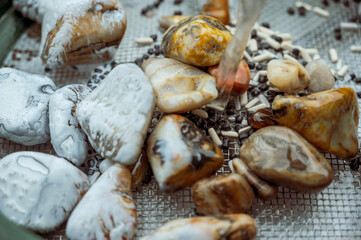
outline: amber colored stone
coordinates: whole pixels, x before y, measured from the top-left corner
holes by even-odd
[[[259,129],[269,126],[278,125],[277,121],[274,118],[272,111],[267,109],[260,109],[251,115],[250,119],[250,123],[252,127],[252,128]]]
[[[277,96],[273,103],[273,112],[277,121],[280,125],[288,127],[298,132],[312,144],[321,150],[329,152],[341,157],[348,158],[355,156],[358,151],[358,134],[359,108],[357,100],[357,96],[354,90],[350,88],[341,88],[332,90],[320,92],[302,97],[286,96]]]
[[[228,0],[211,0],[209,1],[203,5],[201,12],[202,15],[207,15],[216,18],[224,24],[229,26],[230,22],[229,9]]]

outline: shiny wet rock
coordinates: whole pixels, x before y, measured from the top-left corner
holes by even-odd
[[[189,120],[179,115],[168,115],[162,118],[150,136],[147,145],[147,153],[155,177],[162,191],[171,191],[187,187],[193,184],[198,180],[209,176],[216,172],[223,164],[223,156],[220,149],[215,145]]]
[[[318,150],[295,131],[285,127],[277,126],[273,126],[260,129],[250,136],[240,149],[240,157],[259,177],[280,186],[285,186],[300,191],[306,191],[319,190],[326,187],[331,183],[333,176],[333,172],[331,166],[322,154]]]

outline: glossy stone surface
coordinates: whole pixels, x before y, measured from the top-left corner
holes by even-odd
[[[50,66],[67,65],[90,64],[110,60],[114,55],[120,42],[124,35],[126,29],[127,23],[125,12],[120,2],[116,0],[79,0],[75,1],[70,1],[62,8],[47,12],[44,17],[42,28],[41,58],[44,63]]]
[[[78,166],[84,162],[87,156],[88,144],[86,135],[81,129],[75,114],[78,103],[86,97],[91,91],[87,86],[79,84],[72,84],[74,85],[69,85],[57,90],[54,94],[51,95],[49,105],[49,123],[51,142],[57,155],[66,159]]]
[[[240,213],[244,212],[250,208],[255,198],[255,195],[253,189],[245,178],[239,174],[228,174],[200,180],[192,186],[192,199],[195,205],[197,213],[201,215],[214,215],[221,214]]]
[[[76,207],[69,218],[66,228],[66,235],[70,240],[79,239],[133,239],[137,225],[137,219],[136,208],[131,195],[131,174],[127,167],[119,164],[116,164],[111,167],[95,182]]]
[[[215,78],[193,66],[186,64],[170,58],[161,58],[163,59],[150,58],[142,66],[146,75],[151,81],[156,97],[156,106],[162,111],[168,113],[180,113],[190,111],[198,108],[210,102],[218,96],[218,92],[216,88],[216,82]]]
[[[229,25],[230,23],[229,9],[228,0],[210,0],[202,6],[201,13],[203,15],[211,16],[217,19],[221,22],[226,25]]]
[[[321,153],[312,145],[296,132],[288,128],[279,126],[272,126],[263,128],[257,131],[249,137],[240,149],[240,158],[261,178],[271,182],[277,185],[289,187],[299,191],[304,191],[319,190],[327,186],[331,183],[333,176],[333,172],[331,166]]]
[[[350,88],[341,88],[333,90],[321,92],[302,97],[282,96],[277,96],[273,103],[273,110],[277,122],[281,125],[294,129],[310,142],[321,150],[326,151],[345,158],[352,157],[357,154],[358,146],[358,131],[359,109],[357,100],[357,96],[354,90]]]
[[[292,61],[288,60],[271,60],[267,66],[267,76],[269,80],[272,84],[278,88],[283,92],[290,94],[296,93],[306,88],[309,84],[311,80],[309,75],[306,70],[302,65],[297,62]]]
[[[160,27],[166,30],[170,27],[177,24],[182,21],[186,19],[192,17],[190,16],[176,15],[173,15],[169,16],[161,16],[158,20],[158,24],[159,22]]]
[[[14,142],[29,146],[47,142],[50,139],[49,130],[48,105],[51,94],[55,91],[56,87],[53,81],[49,78],[44,76],[26,73],[12,68],[0,68],[0,137],[6,138]]]
[[[232,240],[247,239],[251,240],[255,238],[257,233],[257,226],[255,220],[247,214],[232,214],[215,217],[198,217],[174,220],[165,224],[154,232],[145,236],[140,240],[185,240],[183,239],[192,240],[219,240],[228,239]]]
[[[312,92],[319,92],[328,90],[332,89],[335,83],[335,79],[331,72],[329,67],[325,60],[321,59],[317,59],[309,63],[305,67],[310,76],[311,80],[311,81],[308,87],[308,90]]]
[[[162,191],[171,191],[190,186],[200,179],[210,176],[218,170],[223,164],[223,156],[221,150],[215,145],[189,120],[179,115],[168,115],[162,118],[148,139],[147,150],[148,157],[155,177]]]
[[[155,102],[155,98],[151,84],[144,74],[141,69],[134,64],[120,64],[112,70],[98,87],[94,90],[82,101],[78,105],[76,112],[77,118],[84,132],[87,134],[89,141],[93,147],[103,158],[129,165],[134,163],[138,159],[148,128],[154,108]]]
[[[232,36],[231,34],[221,22],[214,18],[206,16],[194,16],[175,25],[169,28],[163,36],[162,47],[165,56],[173,58],[183,62],[197,66],[212,66],[218,64],[222,57],[223,52],[225,49]]]
[[[257,192],[260,199],[265,200],[269,200],[273,199],[277,196],[278,190],[277,186],[272,185],[265,181],[261,179],[256,175],[254,173],[242,160],[238,158],[234,158],[234,159],[229,161],[228,164],[232,173],[237,173],[243,176]]]
[[[269,126],[277,125],[278,124],[273,115],[272,111],[271,111],[267,109],[260,109],[251,115],[250,120],[249,120],[252,127],[253,128],[258,129],[263,128]]]
[[[2,214],[17,224],[38,232],[48,232],[53,230],[64,222],[76,204],[89,188],[90,183],[86,175],[66,160],[52,155],[36,152],[17,152],[9,155],[0,160],[0,210]]]

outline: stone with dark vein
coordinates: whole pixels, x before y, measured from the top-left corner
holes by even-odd
[[[300,191],[306,191],[319,190],[328,186],[331,182],[333,178],[333,172],[331,166],[322,154],[312,145],[294,130],[285,127],[277,126],[271,126],[260,129],[249,137],[240,149],[240,157],[259,177],[280,186],[285,186]]]
[[[83,130],[88,137],[89,141],[93,147],[103,158],[107,158],[127,165],[133,164],[137,160],[144,142],[155,104],[155,96],[151,84],[140,68],[134,64],[120,64],[111,71],[99,86],[95,89],[84,99],[79,103],[76,112],[76,116]]]
[[[51,96],[49,104],[49,123],[51,139],[51,142],[57,155],[66,159],[78,166],[84,162],[87,156],[88,145],[86,136],[80,127],[75,115],[78,103],[86,97],[91,91],[87,86],[79,84],[72,84],[59,89]]]
[[[224,158],[220,149],[215,145],[189,120],[182,116],[173,114],[162,118],[150,136],[148,141],[147,148],[148,157],[155,177],[162,191],[172,191],[190,186],[200,179],[210,176],[222,167]]]
[[[39,75],[31,74],[10,68],[0,68],[0,137],[6,138],[14,142],[29,146],[44,143],[50,139],[49,132],[48,104],[51,94],[55,91],[56,87],[53,81],[47,77]]]

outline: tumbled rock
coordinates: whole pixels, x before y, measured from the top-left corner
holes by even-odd
[[[193,66],[182,63],[174,59],[168,58],[163,58],[159,59],[155,58],[150,58],[142,66],[146,75],[150,80],[156,95],[156,106],[162,111],[168,113],[178,113],[190,111],[198,108],[210,102],[217,97],[218,93],[216,86],[215,78]]]
[[[48,106],[50,97],[56,88],[54,82],[49,78],[44,76],[26,73],[21,71],[10,68],[0,68],[0,137],[6,138],[14,142],[29,146],[47,142],[50,139],[49,134],[49,129]]]
[[[238,158],[234,158],[234,159],[229,161],[228,164],[231,171],[231,172],[236,173],[242,175],[257,192],[260,199],[265,200],[269,200],[274,199],[277,195],[278,191],[277,187],[268,183],[261,179],[256,175],[254,173],[242,160]]]
[[[249,137],[240,149],[240,157],[259,177],[278,185],[292,188],[299,191],[319,190],[327,186],[331,183],[333,176],[333,172],[331,166],[321,153],[312,145],[296,132],[289,128],[278,126],[271,126],[260,129]]]
[[[155,103],[155,99],[152,87],[149,81],[144,74],[141,69],[134,64],[120,64],[112,70],[98,87],[79,103],[76,112],[77,118],[82,128],[87,135],[90,143],[93,147],[103,158],[107,158],[128,165],[135,162],[141,151],[146,134],[154,108]]]
[[[180,115],[167,115],[161,119],[149,138],[147,146],[147,154],[155,177],[162,191],[171,191],[190,186],[198,180],[211,175],[223,166],[223,156],[220,149],[209,140],[191,121]]]
[[[140,185],[145,177],[147,172],[149,168],[149,164],[147,156],[145,151],[143,150],[142,150],[140,155],[135,163],[127,166],[130,171],[131,171],[132,178],[132,189],[136,189],[136,187]],[[101,173],[105,173],[108,169],[116,163],[117,162],[114,162],[109,159],[105,159],[99,164],[99,169]]]
[[[176,15],[173,15],[169,16],[161,16],[158,20],[158,24],[159,22],[160,27],[166,30],[170,27],[186,19],[192,17],[190,16]]]
[[[69,218],[66,228],[66,235],[70,240],[79,239],[133,239],[137,224],[137,219],[136,208],[131,195],[131,175],[127,167],[119,164],[116,164],[111,167],[96,181],[76,207]]]
[[[333,90],[321,92],[302,97],[282,96],[277,96],[273,103],[273,110],[277,122],[281,125],[291,128],[299,133],[311,143],[320,149],[345,158],[356,156],[358,149],[358,133],[359,111],[357,96],[354,90],[350,88],[341,88]]]
[[[171,27],[167,30],[163,37],[162,44],[162,49],[165,56],[177,59],[179,61],[197,66],[210,66],[218,64],[222,57],[223,52],[225,49],[232,36],[231,34],[221,22],[213,17],[203,16],[195,16],[182,21],[178,24]]]
[[[228,174],[200,180],[192,186],[192,199],[195,205],[196,212],[201,215],[215,215],[220,214],[241,213],[249,209],[254,201],[255,195],[253,189],[244,177],[239,174]]]
[[[67,0],[67,4],[56,11],[49,11],[44,16],[42,27],[41,54],[41,58],[44,63],[51,66],[64,65],[93,64],[93,63],[106,61],[112,59],[124,35],[126,29],[127,23],[125,12],[119,0],[83,0],[71,1]]]
[[[87,95],[92,91],[87,86],[79,84],[72,84],[74,85],[69,85],[57,90],[50,98],[49,107],[49,122],[51,142],[57,155],[66,159],[78,166],[84,162],[87,156],[88,145],[85,133],[81,129],[75,115],[77,104]]]
[[[255,220],[247,214],[230,214],[230,215],[203,217],[198,217],[174,220],[167,223],[155,231],[141,238],[141,240],[185,240],[183,239],[192,240],[219,240],[228,239],[232,240],[241,239],[248,239],[250,240],[255,238],[257,233],[257,226]]]
[[[267,76],[269,80],[272,84],[278,88],[283,92],[287,93],[292,94],[296,93],[306,88],[309,84],[311,80],[309,75],[306,70],[302,65],[297,62],[292,61],[288,60],[272,60],[268,63],[267,70]]]
[[[201,13],[201,15],[204,15],[211,16],[217,19],[221,22],[226,25],[229,25],[230,23],[229,9],[228,0],[210,0],[202,6]]]
[[[332,89],[335,83],[335,79],[331,72],[329,67],[325,60],[321,59],[318,59],[311,62],[306,65],[306,69],[308,73],[310,76],[311,81],[308,87],[308,89],[312,92],[319,92],[328,90]]]
[[[65,6],[70,2],[74,0],[50,0],[52,1],[46,0],[12,0],[14,8],[22,13],[24,17],[26,17],[41,24],[44,16],[47,12],[51,12],[58,11]]]
[[[9,155],[0,160],[0,212],[12,221],[29,229],[40,232],[48,232],[54,229],[62,223],[68,216],[78,201],[88,189],[90,185],[89,181],[86,175],[64,159],[47,154],[35,152],[17,152]]]

